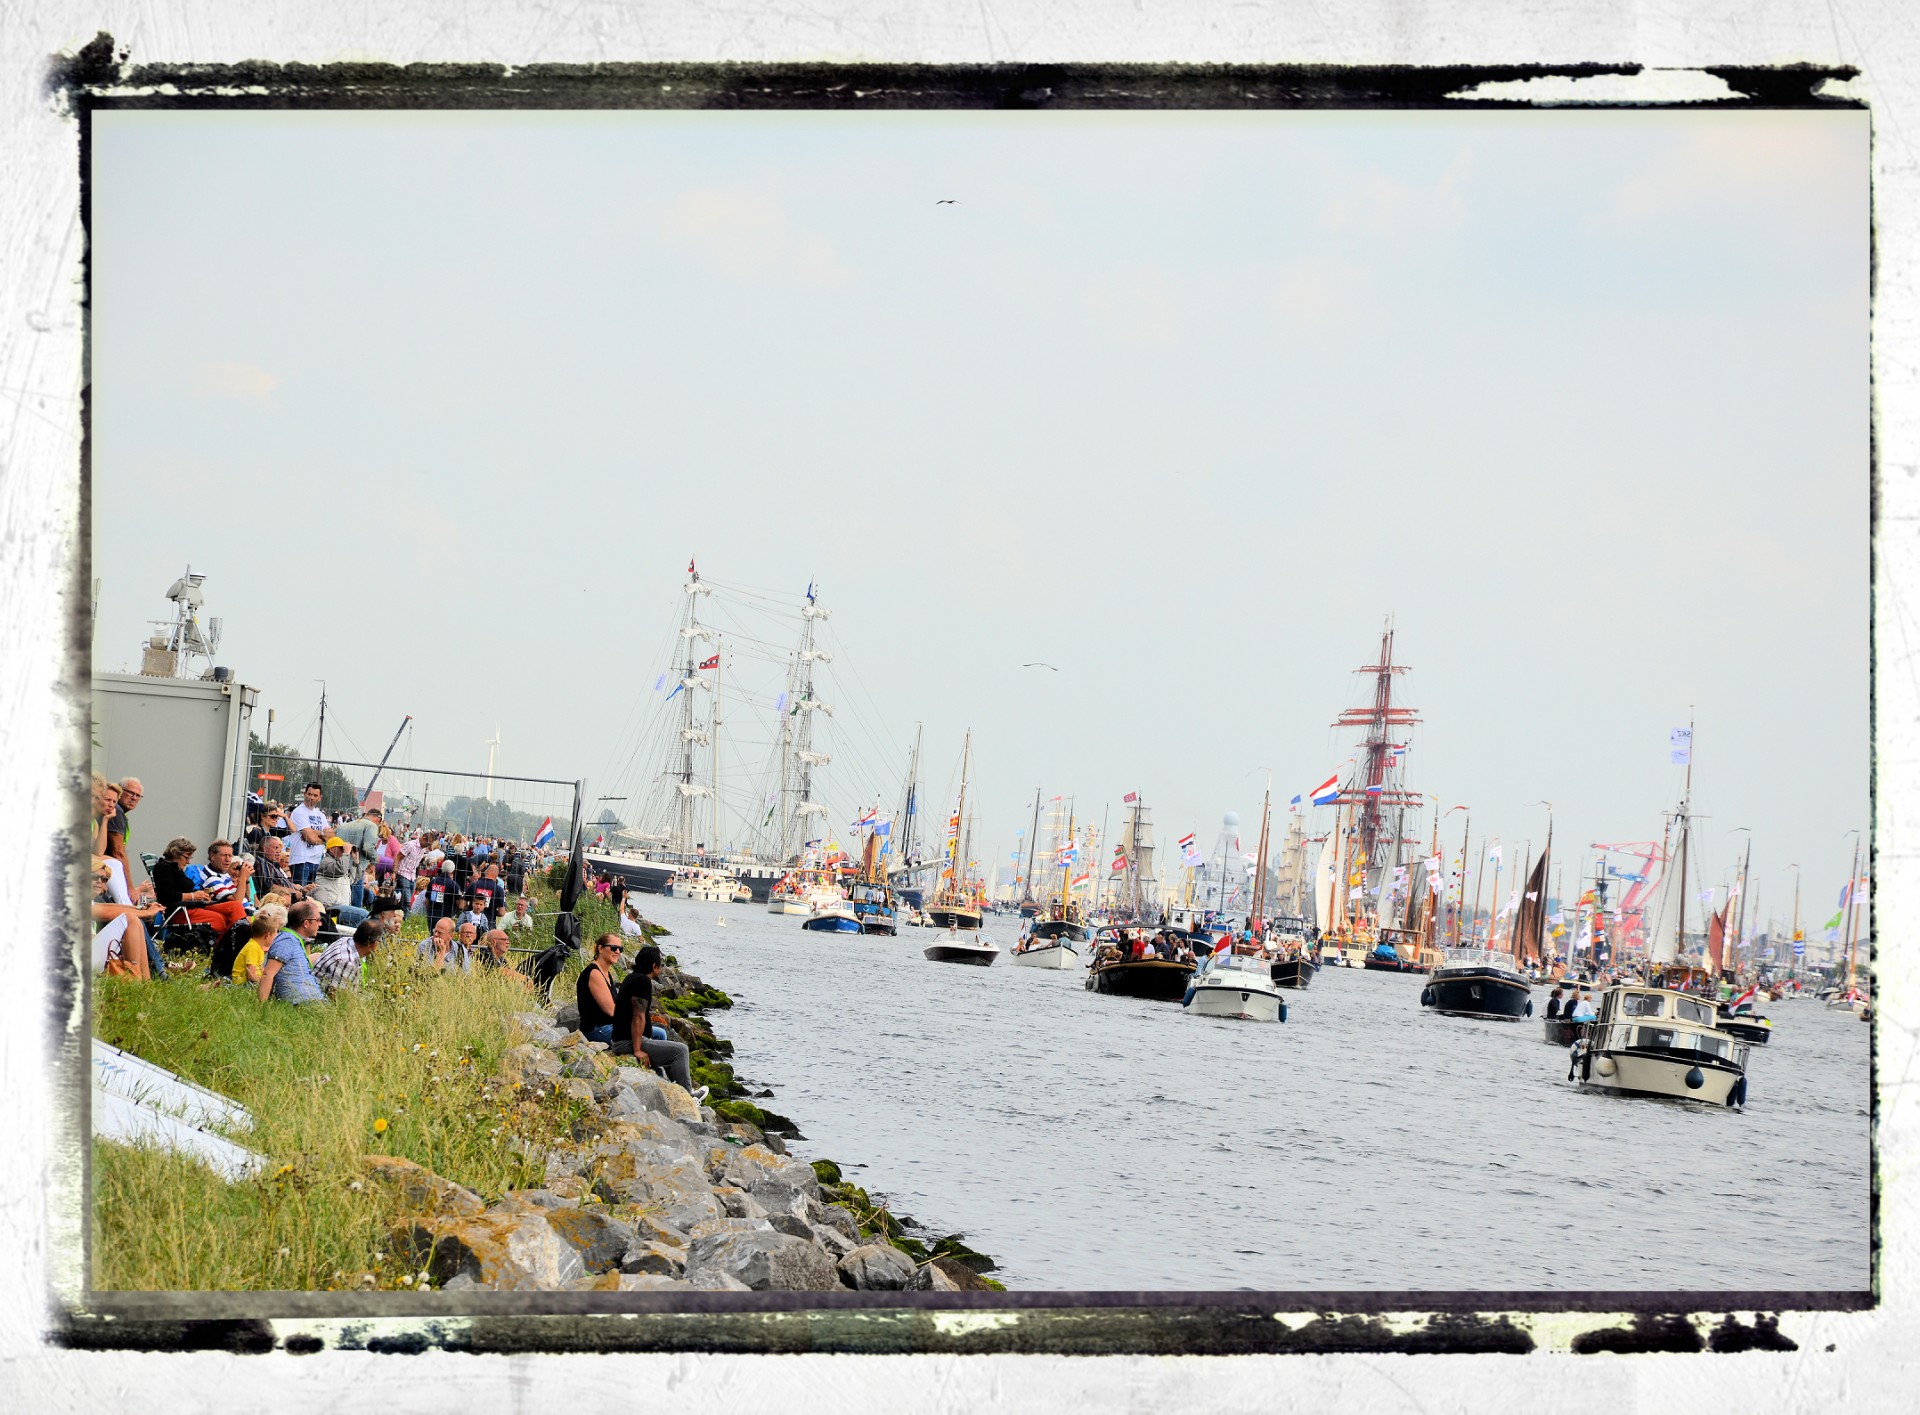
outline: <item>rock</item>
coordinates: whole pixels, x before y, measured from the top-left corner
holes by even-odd
[[[665,1147],[654,1147],[649,1152],[630,1145],[625,1147],[601,1146],[593,1163],[592,1177],[622,1201],[655,1204],[663,1217],[675,1227],[685,1230],[704,1219],[721,1217],[723,1211],[698,1163],[687,1155],[675,1155]]]
[[[589,1272],[597,1273],[621,1267],[623,1258],[630,1247],[639,1240],[634,1228],[607,1213],[599,1205],[549,1210],[547,1220],[564,1242],[577,1253],[584,1268]]]
[[[829,1254],[836,1262],[855,1249],[859,1244],[847,1238],[834,1228],[817,1225],[810,1225],[811,1238]]]
[[[617,1269],[578,1278],[568,1283],[565,1290],[576,1291],[619,1291],[621,1275]]]
[[[704,1119],[700,1106],[688,1091],[671,1081],[659,1081],[660,1091],[666,1102],[669,1114],[675,1119],[685,1124],[701,1124]]]
[[[915,1286],[916,1266],[903,1252],[887,1244],[869,1243],[851,1249],[838,1263],[838,1270],[846,1284],[858,1290],[909,1290]]]
[[[620,1273],[619,1278],[619,1291],[656,1291],[683,1290],[699,1284],[691,1284],[679,1278],[650,1273]]]
[[[396,1191],[408,1211],[455,1215],[479,1215],[486,1207],[477,1194],[426,1169],[413,1161],[394,1156],[372,1155],[365,1157],[363,1167],[373,1180]]]
[[[627,1249],[620,1259],[619,1268],[623,1273],[680,1277],[684,1273],[687,1249],[657,1242],[636,1242]]]
[[[907,1290],[924,1291],[957,1291],[962,1289],[944,1272],[930,1264],[915,1266],[914,1275]]]
[[[748,1192],[751,1198],[761,1205],[768,1215],[788,1215],[804,1222],[808,1217],[807,1204],[811,1202],[807,1196],[774,1180],[764,1179],[755,1184]]]
[[[560,1063],[551,1053],[533,1045],[522,1043],[511,1048],[502,1056],[501,1071],[506,1079],[526,1089],[545,1089],[559,1076]]]
[[[833,1228],[856,1246],[862,1241],[858,1225],[852,1214],[846,1209],[837,1205],[825,1203],[817,1199],[808,1199],[806,1217],[817,1227]]]
[[[772,1212],[767,1215],[767,1221],[774,1231],[786,1233],[812,1243],[817,1242],[812,1226],[804,1218],[792,1213]]]
[[[723,1143],[706,1146],[700,1157],[704,1169],[710,1181],[716,1185],[720,1184],[735,1151],[733,1147]]]
[[[728,1186],[720,1186],[712,1190],[726,1215],[735,1218],[759,1219],[767,1217],[768,1211],[754,1196]]]
[[[509,1020],[529,1034],[553,1027],[554,1021],[541,1013],[512,1013]]]
[[[753,1290],[745,1283],[725,1272],[715,1269],[704,1269],[690,1276],[683,1285],[698,1290],[739,1291]]]
[[[569,1030],[577,1029],[579,1022],[579,1014],[577,1002],[566,1002],[558,1007],[550,1025]],[[546,1024],[546,1019],[542,1018],[542,1023]]]
[[[442,1285],[441,1291],[456,1291],[477,1290],[479,1285],[473,1278],[465,1273],[458,1273]]]
[[[577,1029],[577,1021],[575,1026],[564,1031],[558,1043],[562,1048],[569,1048],[584,1047],[587,1043],[587,1037]]]
[[[566,1034],[556,1027],[542,1027],[530,1034],[530,1040],[534,1045],[544,1048],[552,1048],[558,1045],[563,1041]]]
[[[563,1093],[590,1105],[596,1102],[595,1088],[588,1081],[574,1077],[564,1077],[559,1084]]]
[[[564,1057],[559,1073],[564,1077],[581,1079],[591,1082],[599,1079],[599,1073],[592,1056],[584,1052]]]
[[[764,1134],[759,1127],[745,1121],[729,1121],[718,1126],[718,1133],[724,1139],[738,1140],[743,1147],[764,1142]]]
[[[584,1200],[591,1192],[590,1184],[576,1174],[557,1175],[547,1180],[545,1190],[528,1192],[549,1192],[563,1203],[577,1204]]]
[[[687,1232],[689,1246],[703,1239],[720,1234],[759,1232],[771,1231],[771,1224],[764,1218],[719,1217],[700,1221]]]
[[[611,1079],[614,1087],[614,1095],[608,1106],[608,1113],[617,1118],[631,1118],[652,1114],[672,1118],[672,1111],[664,1092],[664,1084],[649,1073],[638,1073],[642,1079],[628,1080],[629,1076],[635,1074],[632,1068],[621,1068]]]
[[[559,1288],[585,1272],[579,1254],[562,1240],[544,1213],[507,1211],[471,1216],[430,1216],[420,1219],[399,1237],[414,1261],[426,1267],[434,1281],[442,1286],[463,1273],[482,1286],[503,1290],[551,1290]]]
[[[686,1274],[697,1286],[702,1275],[711,1272],[730,1277],[755,1291],[827,1291],[842,1286],[836,1265],[813,1243],[778,1231],[742,1233],[721,1233],[694,1240],[688,1252]]]
[[[939,1274],[951,1286],[947,1287],[936,1286],[931,1290],[995,1291],[980,1274],[957,1260],[945,1257],[935,1257],[929,1261],[925,1270]]]
[[[796,1159],[780,1156],[763,1146],[750,1146],[733,1154],[724,1176],[725,1181],[751,1193],[759,1183],[770,1182],[808,1196],[817,1197],[819,1192],[818,1180],[809,1165]]]
[[[780,1137],[770,1134],[763,1134],[760,1144],[774,1153],[781,1156],[787,1156],[789,1152],[784,1142]]]
[[[548,1188],[510,1190],[503,1196],[499,1207],[514,1205],[545,1210],[565,1207],[577,1202],[577,1199],[568,1199]]]

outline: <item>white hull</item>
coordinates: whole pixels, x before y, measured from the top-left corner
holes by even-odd
[[[734,901],[733,888],[702,881],[689,881],[673,880],[663,892],[673,898],[706,902],[725,903]]]
[[[1078,955],[1070,948],[1062,944],[1022,952],[1017,950],[1009,955],[1011,962],[1018,966],[1064,970],[1075,966],[1079,961]]]
[[[1280,1020],[1281,995],[1268,979],[1263,979],[1251,971],[1235,969],[1205,975],[1196,984],[1186,1007],[1194,1015],[1270,1022]]]
[[[1592,1088],[1626,1094],[1671,1098],[1723,1106],[1740,1078],[1739,1073],[1718,1068],[1696,1067],[1687,1061],[1619,1053],[1596,1055],[1592,1075],[1583,1083]],[[1685,1078],[1692,1069],[1700,1072],[1701,1084],[1697,1089],[1688,1087]]]
[[[768,907],[768,912],[774,914],[808,916],[813,912],[813,907],[806,902],[789,899],[771,900]]]

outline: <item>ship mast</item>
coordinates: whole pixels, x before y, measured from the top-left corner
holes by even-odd
[[[1026,846],[1024,881],[1020,903],[1037,900],[1034,890],[1034,875],[1038,865],[1037,825],[1043,787],[1036,787],[1034,809]]]
[[[695,643],[712,641],[713,633],[699,624],[697,617],[698,597],[710,594],[712,588],[701,580],[691,559],[686,583],[682,588],[687,597],[683,624],[679,632],[685,648],[678,691],[683,699],[679,733],[681,745],[674,824],[669,843],[670,854],[683,863],[694,844],[696,799],[711,792],[710,786],[695,779],[694,748],[711,744],[710,733],[696,726],[693,696],[699,690],[710,687],[698,674]]]
[[[1686,752],[1686,772],[1679,818],[1679,848],[1680,862],[1678,916],[1676,943],[1676,960],[1685,953],[1685,927],[1687,891],[1690,789],[1693,739],[1693,720],[1690,715]]]
[[[917,780],[922,728],[916,723],[916,738],[910,759],[909,772],[896,825],[896,837],[892,842],[898,861],[892,872],[899,873],[901,869],[918,863]]]
[[[824,711],[831,717],[833,708],[816,697],[814,670],[816,662],[831,662],[832,655],[815,647],[816,622],[830,617],[831,611],[818,606],[814,585],[810,582],[802,610],[803,630],[796,666],[797,696],[788,708],[789,718],[797,724],[792,735],[793,749],[790,764],[790,781],[783,781],[782,860],[792,857],[796,851],[796,841],[805,842],[808,816],[825,814],[826,807],[813,799],[815,769],[829,764],[832,758],[813,749],[814,713]]]
[[[1353,671],[1375,679],[1371,705],[1342,711],[1332,726],[1360,728],[1364,734],[1355,774],[1342,787],[1337,801],[1355,807],[1363,884],[1378,864],[1376,855],[1385,838],[1384,808],[1422,805],[1422,796],[1405,791],[1401,783],[1401,768],[1394,750],[1407,744],[1389,740],[1389,734],[1420,722],[1415,710],[1393,703],[1393,678],[1409,669],[1392,661],[1394,631],[1390,618],[1383,628],[1378,660]]]

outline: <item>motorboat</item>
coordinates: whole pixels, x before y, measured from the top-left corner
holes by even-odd
[[[1106,930],[1095,936],[1096,952],[1090,963],[1085,987],[1092,991],[1156,1000],[1177,1002],[1183,1000],[1197,965],[1192,961],[1162,955],[1149,929],[1124,927]]]
[[[737,882],[732,875],[724,871],[696,866],[678,868],[663,890],[669,897],[715,903],[735,902]]]
[[[849,901],[860,931],[864,933],[891,936],[898,933],[898,912],[891,893],[883,883],[854,883],[849,890]]]
[[[990,966],[1000,954],[999,946],[979,933],[966,933],[950,928],[945,937],[923,949],[924,956],[931,961]]]
[[[1428,977],[1420,996],[1420,1005],[1441,1014],[1514,1020],[1532,1016],[1531,985],[1510,953],[1484,948],[1450,949]]]
[[[1366,952],[1361,965],[1366,969],[1377,971],[1406,972],[1421,972],[1418,936],[1409,930],[1382,927],[1372,948]]]
[[[1706,999],[1668,988],[1617,985],[1602,993],[1596,1019],[1572,1048],[1569,1080],[1598,1091],[1682,1100],[1738,1108],[1745,1104],[1748,1045],[1718,1027],[1714,1005]]]
[[[1285,1021],[1288,1009],[1270,972],[1271,961],[1263,950],[1236,944],[1215,954],[1192,979],[1183,998],[1183,1007],[1193,1015],[1261,1021]]]
[[[801,926],[804,931],[856,934],[862,932],[860,923],[851,903],[842,897],[819,901],[812,912]]]
[[[1044,919],[1035,924],[1026,938],[1016,945],[1009,955],[1010,961],[1018,966],[1060,969],[1076,966],[1080,961],[1080,954],[1074,945],[1087,943],[1091,934],[1084,924],[1068,919]]]

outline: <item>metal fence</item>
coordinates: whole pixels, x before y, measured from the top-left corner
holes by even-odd
[[[330,759],[316,763],[313,759],[256,751],[249,755],[248,789],[289,807],[300,802],[305,784],[318,779],[322,786],[322,807],[329,811],[354,812],[364,804],[379,805],[390,826],[427,828],[531,843],[550,821],[554,847],[564,848],[582,811],[586,809],[585,782],[406,767]]]

